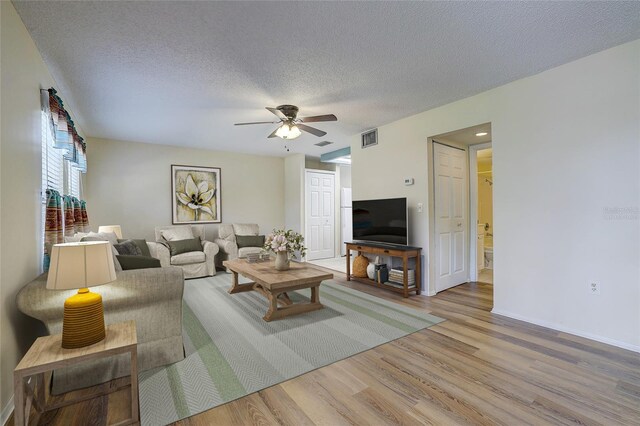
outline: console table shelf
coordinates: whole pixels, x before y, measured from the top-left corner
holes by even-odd
[[[415,294],[419,295],[421,291],[420,287],[421,283],[421,248],[408,246],[394,246],[377,243],[348,242],[346,243],[347,280],[356,280],[360,282],[399,293],[406,297],[415,291]],[[401,288],[397,286],[387,283],[380,283],[374,280],[367,278],[351,276],[351,251],[357,251],[362,253],[392,257],[397,257],[402,259],[404,281]],[[415,259],[415,286],[408,286],[408,263],[411,258]]]

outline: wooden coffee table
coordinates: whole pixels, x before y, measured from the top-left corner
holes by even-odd
[[[245,259],[236,259],[228,261],[224,261],[223,265],[233,272],[233,284],[229,290],[230,294],[247,291],[257,291],[269,300],[269,308],[263,319],[267,322],[289,316],[324,308],[319,299],[319,286],[323,280],[332,279],[334,275],[305,263],[291,262],[290,270],[284,271],[276,271],[274,259],[268,262],[250,263]],[[287,294],[287,292],[311,287],[311,298],[309,303],[293,303]],[[239,284],[238,274],[254,281],[250,283]]]

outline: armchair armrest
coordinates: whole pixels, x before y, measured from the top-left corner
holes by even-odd
[[[235,242],[222,239],[215,239],[215,243],[219,246],[220,251],[227,255],[229,260],[237,257],[238,249],[237,245]]]
[[[143,306],[151,306],[174,301],[180,309],[184,287],[183,269],[176,267],[120,271],[115,282],[96,287],[92,290],[101,295],[103,299],[105,318],[123,312],[133,312]],[[28,284],[19,291],[16,301],[19,310],[25,314],[42,321],[51,335],[61,332],[65,299],[75,294],[76,290],[69,290],[59,291],[46,289],[47,274],[45,273]]]
[[[218,244],[215,243],[210,241],[204,240],[203,239],[202,244],[203,250],[207,259],[211,259],[213,260],[220,250]]]
[[[169,249],[165,245],[161,243],[155,242],[147,242],[150,252],[151,256],[155,258],[159,259],[162,267],[167,267],[171,266],[170,262],[170,258],[171,258]]]

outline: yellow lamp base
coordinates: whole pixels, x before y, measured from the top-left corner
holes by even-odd
[[[62,347],[68,349],[79,348],[91,345],[97,343],[105,338],[105,331],[103,307],[101,294],[91,293],[88,288],[80,288],[77,293],[65,300],[64,307],[64,311],[62,341]]]

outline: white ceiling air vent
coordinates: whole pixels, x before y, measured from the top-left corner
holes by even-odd
[[[373,129],[373,130],[366,132],[361,135],[361,146],[362,148],[366,148],[378,144],[377,131],[377,129]]]
[[[313,145],[317,146],[322,147],[323,147],[333,143],[334,142],[326,141],[327,140],[319,142]]]

